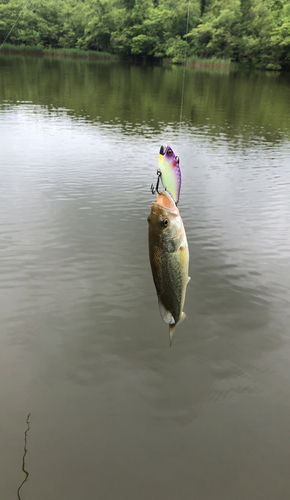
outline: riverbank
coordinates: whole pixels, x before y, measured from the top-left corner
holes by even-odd
[[[50,48],[43,48],[35,46],[19,45],[6,44],[1,48],[0,53],[11,55],[23,55],[44,56],[55,57],[74,58],[96,60],[120,61],[125,59],[117,55],[106,52],[101,52],[89,50],[85,50],[70,48],[60,48],[56,49]],[[233,62],[229,59],[225,59],[213,57],[207,59],[194,56],[190,56],[185,63],[187,67],[228,70],[234,70],[247,67],[247,65]],[[160,61],[163,64],[177,65],[181,63],[176,63],[168,58]],[[136,58],[131,58],[131,60],[136,62]]]
[[[187,66],[192,67],[201,68],[224,69],[230,70],[231,69],[237,69],[243,67],[245,66],[238,63],[233,63],[230,59],[226,59],[218,58],[214,57],[206,59],[197,57],[198,56],[191,56],[187,61]]]
[[[0,52],[0,53],[12,55],[14,54],[42,56],[61,57],[78,58],[87,59],[110,60],[120,60],[120,58],[114,54],[112,54],[105,52],[100,52],[88,50],[86,51],[78,49],[68,48],[57,49],[49,48],[43,48],[35,46],[19,45],[14,45],[5,43]]]
[[[34,46],[21,45],[17,46],[10,44],[5,44],[2,48],[0,52],[11,55],[15,54],[22,55],[44,56],[57,57],[74,58],[96,60],[102,60],[119,61],[124,59],[114,54],[105,52],[89,51],[85,51],[78,49],[63,49],[41,48]],[[215,58],[205,59],[192,56],[187,59],[186,66],[200,68],[229,70],[233,69],[237,69],[242,66],[238,63],[234,63],[227,59]],[[176,64],[167,58],[160,62],[163,64]]]

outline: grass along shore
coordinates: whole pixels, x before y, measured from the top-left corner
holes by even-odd
[[[47,56],[60,57],[82,58],[93,59],[117,60],[121,59],[116,55],[105,52],[100,52],[89,50],[85,50],[70,48],[61,48],[57,49],[51,48],[44,48],[36,46],[29,46],[24,44],[16,45],[5,43],[0,50],[0,54],[3,53],[12,55],[14,54]]]
[[[232,62],[230,59],[226,59],[214,57],[208,58],[209,59],[200,58],[196,56],[190,56],[187,60],[187,65],[191,67],[198,67],[196,68],[203,67],[215,68],[226,69],[236,69],[242,66],[241,64]]]
[[[29,46],[24,44],[16,45],[5,43],[1,48],[0,53],[12,55],[14,54],[59,57],[80,58],[85,59],[108,60],[116,61],[124,59],[117,55],[106,52],[101,52],[90,50],[83,50],[75,48],[45,48],[37,46]],[[238,63],[234,63],[229,59],[225,59],[213,57],[207,59],[196,56],[191,56],[186,60],[186,65],[190,67],[202,68],[231,69],[236,69],[243,66],[245,66]],[[170,59],[166,58],[162,62],[165,64],[178,64],[172,62]]]

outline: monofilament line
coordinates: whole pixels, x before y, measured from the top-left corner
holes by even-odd
[[[186,31],[186,43],[184,51],[184,66],[183,70],[182,89],[181,99],[180,118],[179,126],[178,145],[178,153],[179,151],[179,147],[181,130],[181,126],[183,109],[184,92],[185,82],[185,77],[186,61],[187,49],[188,41],[187,36],[188,34],[189,20],[190,0],[188,0],[187,22]]]
[[[0,51],[11,33],[17,22],[27,5],[30,1],[31,0],[27,0],[23,8],[20,12],[12,27],[7,35],[4,40],[0,47]]]

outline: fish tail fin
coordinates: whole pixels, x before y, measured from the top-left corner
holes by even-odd
[[[169,324],[169,335],[170,347],[172,346],[173,338],[174,330],[175,332],[176,323],[172,323],[174,324]]]
[[[174,333],[177,323],[171,323],[173,324],[169,324],[169,332],[170,348],[172,345],[173,341],[173,337]],[[186,321],[187,319],[186,313],[182,312],[180,318],[178,322],[178,324]]]

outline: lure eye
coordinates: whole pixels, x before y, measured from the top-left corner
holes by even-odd
[[[167,152],[168,155],[171,156],[173,152],[172,149],[169,148]]]
[[[167,227],[169,222],[168,223],[168,219],[164,218],[162,221],[162,225],[163,227]]]

